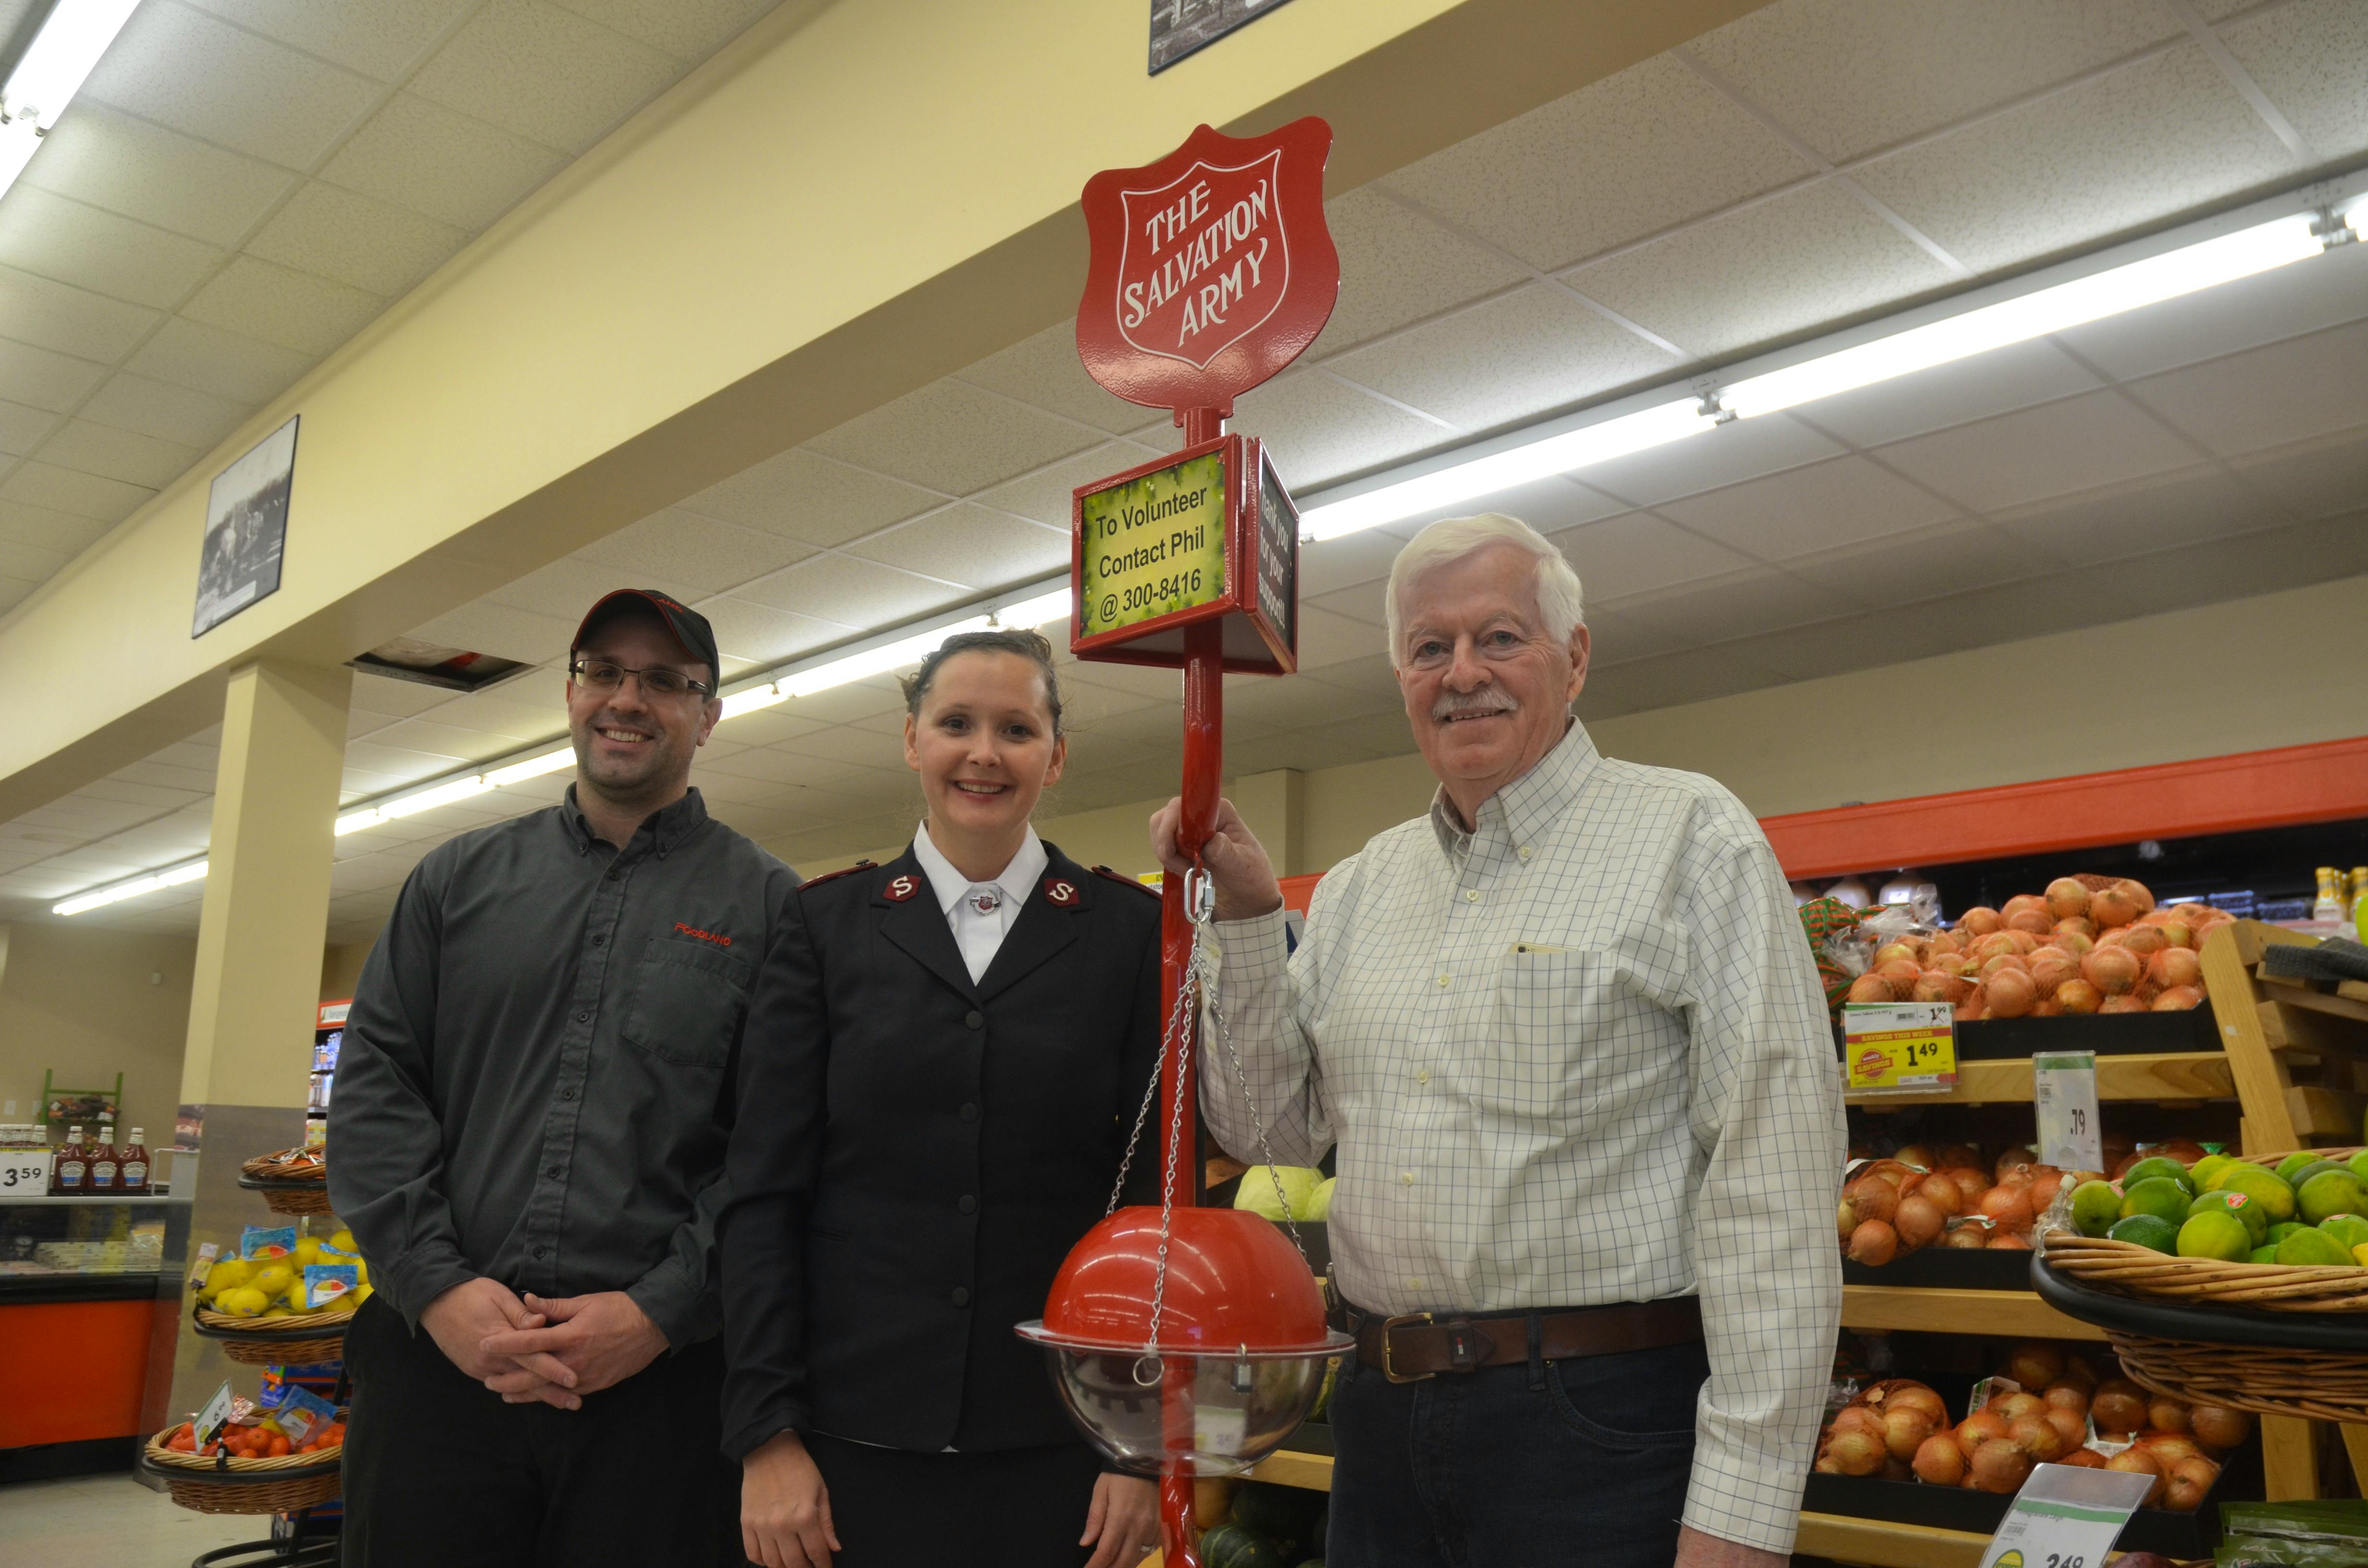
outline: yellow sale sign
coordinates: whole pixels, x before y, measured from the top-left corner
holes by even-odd
[[[1854,1092],[1883,1091],[1944,1092],[1955,1086],[1956,1072],[1952,1008],[1945,1003],[1850,1004],[1843,1008],[1847,1089]]]

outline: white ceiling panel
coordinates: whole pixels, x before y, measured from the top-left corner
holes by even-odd
[[[0,498],[46,507],[111,523],[121,520],[154,492],[147,488],[28,459],[19,463],[0,483]]]
[[[1980,511],[2017,506],[2051,494],[2195,465],[2202,454],[2136,408],[2118,391],[2095,392],[1897,443],[1881,449],[1885,461],[1963,505]]]
[[[1911,530],[1960,515],[1954,506],[1861,457],[1851,456],[1790,470],[1774,476],[1661,505],[1661,516],[1761,560],[1776,561]]]
[[[1952,281],[1944,267],[1846,192],[1827,185],[1811,186],[1645,244],[1568,274],[1575,287],[1700,357],[1724,355],[1907,299]]]
[[[61,415],[51,412],[0,399],[0,454],[23,455],[30,452],[62,423]]]
[[[951,593],[965,592],[900,570],[849,557],[822,554],[739,587],[734,597],[780,609],[860,627],[890,625],[932,609]]]
[[[2265,15],[2235,23],[2223,35],[2230,52],[2304,137],[2312,158],[2326,159],[2353,155],[2368,144],[2368,12],[2353,0],[2298,0],[2290,6],[2265,9]]]
[[[457,647],[538,665],[565,655],[571,637],[589,602],[588,598],[575,613],[563,619],[487,600],[475,601],[416,628],[411,635],[434,645]]]
[[[170,0],[141,6],[88,78],[82,95],[142,119],[285,168],[307,168],[375,100],[381,87],[370,79]]]
[[[317,0],[184,0],[187,4],[379,81],[393,82],[426,51],[437,36],[477,4],[479,0],[371,0],[367,4],[322,4]]]
[[[2065,347],[2114,377],[2129,379],[2368,317],[2368,245],[2352,244],[2327,253],[2305,267],[2282,268],[2073,329],[2056,335]]]
[[[1918,373],[1825,399],[1793,411],[1795,419],[1856,446],[1869,447],[2095,389],[2103,383],[2051,341],[2041,339],[1998,349],[1940,369]]]
[[[2142,479],[1995,513],[1996,523],[2042,561],[2058,560],[2078,565],[2089,565],[2281,526],[2294,520],[2287,508],[2255,484],[2214,469]]]
[[[389,296],[398,294],[460,249],[469,237],[465,230],[316,179],[303,184],[254,236],[246,249],[251,256],[341,282],[370,293]]]
[[[1839,593],[1803,577],[1761,566],[1716,580],[1633,596],[1605,596],[1605,605],[1679,634],[1693,644],[1706,644],[1798,625],[1839,619],[1864,607]]]
[[[1440,322],[1392,335],[1388,340],[1328,359],[1325,368],[1467,430],[1480,430],[1525,420],[1618,387],[1667,375],[1682,362],[1584,304],[1562,289],[1541,282],[1512,291]]]
[[[1012,585],[1066,571],[1071,554],[1070,531],[1065,525],[1057,530],[969,504],[937,512],[847,546],[849,554],[981,590]]]
[[[385,300],[337,281],[247,256],[234,257],[183,305],[181,314],[187,319],[275,345],[311,358],[320,358],[352,335],[383,309]]]
[[[680,508],[821,546],[835,546],[943,504],[941,495],[801,449],[794,449],[768,460],[680,503]]]
[[[989,487],[973,497],[978,505],[1057,527],[1065,534],[1071,525],[1075,490],[1084,484],[1151,460],[1175,447],[1174,432],[1155,433],[1154,439],[1164,439],[1158,448],[1130,442],[1113,442],[1099,446],[1005,484]]]
[[[222,440],[250,412],[251,404],[124,371],[110,376],[80,410],[84,418],[203,450]]]
[[[645,44],[541,0],[488,0],[407,83],[408,92],[540,143],[578,154],[679,74],[680,62]]]
[[[1628,711],[1647,710],[1774,686],[1793,678],[1761,662],[1748,661],[1716,648],[1696,648],[1681,653],[1608,667],[1590,676],[1588,686],[1603,699],[1624,705]]]
[[[700,592],[689,584],[652,576],[628,581],[617,569],[587,559],[569,556],[489,592],[484,597],[491,603],[519,608],[565,624],[572,631],[597,601],[618,589],[630,586],[654,587],[678,598],[696,598]]]
[[[949,495],[962,494],[1008,480],[1100,443],[1103,433],[961,381],[941,381],[841,425],[807,443],[813,450],[885,476]]]
[[[120,300],[161,309],[173,307],[222,258],[214,246],[73,200],[20,181],[0,202],[0,263]]]
[[[2061,571],[2063,561],[2044,548],[1993,524],[1955,518],[1908,533],[1873,540],[1785,562],[1787,571],[1871,609],[1907,604]]]
[[[750,665],[777,663],[848,638],[860,629],[849,623],[790,612],[733,597],[703,599],[698,608],[711,621],[728,670],[734,674]]]
[[[2132,394],[2211,450],[2225,457],[2327,434],[2356,424],[2360,409],[2368,403],[2368,321],[2260,348],[2131,383]]]
[[[1752,558],[1647,512],[1636,512],[1549,535],[1579,574],[1589,604],[1609,604],[1677,585],[1723,577],[1758,566]]]
[[[40,582],[61,567],[69,557],[65,551],[12,540],[0,539],[0,576],[18,581]]]
[[[222,247],[234,244],[296,181],[282,168],[134,117],[86,97],[78,98],[43,142],[40,156],[26,167],[22,180],[62,197]]]
[[[688,62],[701,61],[745,30],[757,18],[771,9],[776,0],[554,0],[564,8]]]
[[[156,312],[12,267],[0,267],[0,335],[86,359],[112,362],[125,356],[160,318]]]
[[[2356,510],[2368,496],[2368,424],[2329,437],[2248,455],[2231,465],[2250,488],[2271,497],[2299,517],[2320,517]]]
[[[1397,460],[1452,440],[1452,432],[1329,379],[1302,369],[1278,378],[1237,399],[1234,429],[1262,437],[1275,455],[1277,467],[1290,489],[1301,493],[1358,472]]]
[[[1778,0],[1710,33],[1689,46],[1706,62],[1827,159],[1839,163],[2008,102],[2181,32],[2177,17],[2158,0]]]
[[[12,401],[50,411],[65,412],[74,408],[107,374],[103,366],[0,337],[0,387],[5,387]]]
[[[1664,57],[1641,63],[1442,152],[1383,182],[1463,228],[1548,270],[1567,267],[1612,247],[1801,178],[1812,171],[1768,131],[1674,60]]]
[[[165,321],[142,347],[125,362],[127,369],[149,378],[191,388],[227,400],[253,404],[270,398],[294,380],[310,363],[304,356],[283,347],[177,316]]]
[[[1321,360],[1369,339],[1518,285],[1531,278],[1530,270],[1496,251],[1429,222],[1407,222],[1407,209],[1377,187],[1349,192],[1326,202],[1326,216],[1341,263],[1341,287],[1336,309],[1309,352]]]
[[[1854,177],[1978,272],[2057,252],[2299,171],[2293,159],[2198,46],[2185,45],[2026,108],[1870,164]]]
[[[567,161],[559,151],[408,94],[398,93],[363,124],[319,172],[325,180],[469,231],[482,230]]]
[[[679,582],[703,592],[721,592],[802,560],[813,553],[814,548],[769,533],[677,508],[643,519],[577,552],[578,558],[621,574],[620,581],[638,584],[645,578]]]
[[[1077,352],[1074,324],[1065,320],[962,370],[959,380],[1113,435],[1139,429],[1148,423],[1167,418],[1167,411],[1133,404],[1102,389],[1085,372]]]
[[[63,424],[42,449],[42,460],[154,491],[186,470],[199,454],[193,448],[79,418]]]
[[[1840,456],[1844,449],[1800,422],[1780,415],[1732,422],[1712,432],[1590,467],[1585,473],[1586,485],[1634,505],[1651,505],[1792,467]]]

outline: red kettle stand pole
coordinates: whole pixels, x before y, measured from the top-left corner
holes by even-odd
[[[1223,767],[1223,623],[1212,619],[1187,627],[1182,695],[1183,744],[1178,844],[1196,863],[1213,823]],[[1195,1057],[1198,1016],[1189,1020],[1163,1061],[1162,1156],[1171,1145],[1166,1130],[1181,1126],[1172,1146],[1182,1168],[1162,1173],[1163,1181],[1174,1181],[1179,1204],[1197,1204],[1202,1192],[1198,1152]],[[1171,1458],[1162,1475],[1160,1503],[1165,1568],[1201,1568],[1193,1536],[1195,1479],[1187,1461]],[[1162,881],[1163,993],[1172,1000],[1183,986],[1194,932],[1184,902],[1183,878],[1169,876]],[[1162,1404],[1172,1452],[1190,1448],[1192,1436],[1191,1377],[1163,1377]],[[1224,434],[1224,415],[1212,407],[1180,411],[1186,448],[1215,439]]]

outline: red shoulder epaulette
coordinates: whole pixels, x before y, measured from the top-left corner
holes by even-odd
[[[844,878],[860,871],[877,869],[877,864],[868,859],[860,859],[854,864],[841,869],[819,875],[801,883],[797,891],[801,892]]]
[[[1156,899],[1161,896],[1160,891],[1144,884],[1133,876],[1119,872],[1104,865],[1095,865],[1089,869],[1095,874]]]

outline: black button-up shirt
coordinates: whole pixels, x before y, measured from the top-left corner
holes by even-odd
[[[345,1032],[330,1109],[330,1197],[370,1262],[373,1285],[411,1322],[441,1292],[477,1275],[550,1297],[625,1290],[677,1347],[714,1335],[720,1324],[712,1247],[748,988],[798,884],[794,871],[709,815],[697,790],[647,820],[621,850],[593,836],[569,789],[564,804],[449,840],[416,866],[363,971]]]

